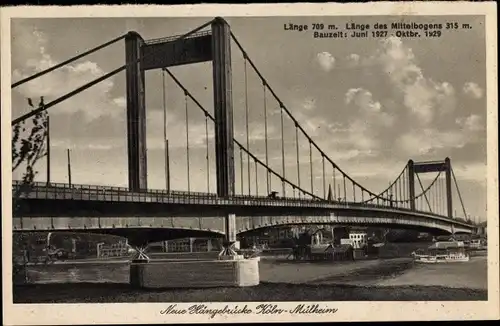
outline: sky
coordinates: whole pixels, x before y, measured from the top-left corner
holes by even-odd
[[[446,31],[438,38],[408,38],[314,39],[311,31],[286,31],[284,24],[311,24],[320,21],[326,24],[367,23],[401,21],[400,17],[286,17],[226,18],[233,32],[275,92],[316,143],[339,167],[364,186],[375,192],[383,190],[401,171],[409,159],[416,161],[440,160],[450,156],[468,214],[481,220],[486,218],[486,68],[484,22],[483,17],[461,16],[459,22],[471,24],[472,30]],[[66,150],[71,149],[71,175],[73,183],[127,186],[125,73],[120,73],[50,109],[51,125],[51,182],[68,181]],[[145,40],[183,34],[206,22],[207,18],[72,18],[12,19],[12,82],[54,65],[86,50],[133,30],[138,32]],[[208,122],[209,167],[208,184],[207,174],[205,117],[191,100],[185,101],[184,94],[170,78],[166,77],[167,132],[170,146],[171,188],[187,191],[187,166],[185,108],[187,102],[189,119],[189,162],[191,191],[215,191],[215,168],[213,124]],[[269,160],[271,167],[281,174],[281,123],[279,106],[267,91],[264,96],[262,84],[249,66],[245,84],[243,56],[232,43],[234,130],[236,139],[246,145],[245,108],[249,110],[249,143],[251,152],[265,160],[264,123],[264,102],[268,110]],[[44,97],[48,102],[124,64],[126,52],[122,41],[17,88],[12,91],[12,118],[29,111],[26,98]],[[148,188],[165,189],[164,160],[162,71],[146,71],[147,142],[148,154]],[[209,112],[213,113],[212,79],[211,62],[206,62],[169,69]],[[292,121],[285,119],[285,172],[290,181],[297,183],[295,132]],[[299,141],[300,181],[306,190],[310,189],[308,142],[301,136]],[[313,153],[314,192],[319,195],[323,193],[321,155]],[[265,172],[251,165],[251,192],[265,193]],[[458,20],[450,17],[413,17],[414,22],[440,22]],[[239,154],[235,151],[236,189],[240,193],[241,179]],[[37,181],[46,181],[46,161],[39,160]],[[243,191],[248,193],[247,161],[244,156]],[[454,190],[454,207],[460,211],[458,196]],[[435,175],[422,176],[424,184],[434,179]],[[281,190],[280,184],[274,179],[272,189]],[[22,169],[14,171],[14,178],[19,177]]]

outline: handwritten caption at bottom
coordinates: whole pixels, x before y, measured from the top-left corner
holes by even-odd
[[[208,316],[212,319],[219,315],[245,315],[249,314],[266,315],[297,314],[333,314],[337,312],[338,308],[331,308],[326,305],[314,304],[299,304],[292,308],[280,308],[280,306],[276,304],[260,304],[252,309],[248,305],[240,306],[236,305],[234,306],[226,305],[222,308],[212,308],[204,304],[198,304],[183,308],[178,307],[177,304],[172,304],[160,311],[160,315],[204,315]]]

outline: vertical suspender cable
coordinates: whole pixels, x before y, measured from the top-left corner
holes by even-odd
[[[300,181],[300,159],[299,148],[299,144],[298,131],[297,124],[295,124],[295,129],[296,147],[296,153],[297,171],[297,179],[299,190],[301,186]],[[298,196],[300,197],[300,192],[298,192]]]
[[[432,185],[431,194],[431,208],[433,213],[436,213],[436,187],[435,183],[433,187]]]
[[[389,200],[389,206],[392,206],[393,198],[393,188],[389,183],[390,187],[388,188]]]
[[[438,214],[439,214],[439,208],[438,203],[439,205],[438,190],[438,184],[437,181],[435,186],[434,193],[434,201],[433,208],[435,213]]]
[[[185,109],[186,129],[186,141],[187,157],[186,155],[187,163],[187,174],[188,188],[188,192],[190,192],[190,166],[189,147],[189,124],[188,105],[188,95],[186,91],[185,94]]]
[[[447,193],[446,182],[444,178],[443,177],[442,184],[442,188],[443,206],[443,215],[447,215],[447,203],[446,199],[447,197]]]
[[[429,198],[428,196],[430,207],[430,211],[434,213],[435,213],[435,211],[433,207],[434,206],[433,202],[434,203],[433,199],[434,195],[434,187],[432,187],[428,190]]]
[[[435,183],[433,191],[434,197],[433,211],[435,214],[439,214],[439,200],[438,196],[439,192],[439,179],[435,180]]]
[[[393,196],[394,204],[397,204],[398,196],[398,184],[397,179],[396,181],[393,185],[392,187],[393,189]]]
[[[406,203],[407,205],[406,199],[407,201],[406,192],[406,166],[404,171],[403,172],[402,187],[403,197],[402,195],[403,203],[403,208],[406,208]]]
[[[344,202],[348,201],[347,200],[346,195],[346,177],[344,173],[343,175],[343,179],[344,195]]]
[[[244,54],[244,76],[245,82],[244,80],[245,86],[245,117],[246,133],[246,137],[247,157],[248,189],[249,197],[251,194],[251,186],[250,177],[251,179],[250,170],[250,157],[249,150],[250,152],[249,141],[249,116],[248,95],[248,86],[247,65],[247,58],[245,52]]]
[[[313,175],[313,171],[312,154],[312,144],[310,138],[309,141],[309,147],[310,165],[310,169],[311,187],[311,193],[314,194],[314,188]]]
[[[336,169],[334,165],[333,168],[333,183],[334,199],[335,201],[339,198],[337,198],[336,185]]]
[[[255,180],[256,194],[257,198],[259,196],[258,183],[258,164],[256,160],[254,160],[255,166]]]
[[[244,195],[244,184],[243,167],[243,156],[242,149],[243,148],[239,147],[240,159],[240,179],[241,195]]]
[[[437,202],[437,183],[433,188],[433,202],[432,207],[433,205],[433,212],[438,213],[437,204],[438,200]]]
[[[206,113],[205,114],[205,128],[206,148],[206,158],[207,178],[207,192],[210,193],[210,172],[209,153],[209,147],[208,128],[208,117]]]
[[[271,190],[271,184],[269,168],[268,151],[268,135],[267,114],[267,108],[266,89],[266,85],[264,81],[263,82],[264,103],[264,111],[265,131],[265,152],[266,172],[266,178],[267,194],[270,194]]]
[[[51,178],[50,171],[51,173],[50,167],[51,169],[51,159],[50,161],[51,156],[51,152],[50,131],[50,116],[47,112],[46,121],[46,133],[45,137],[46,147],[46,169],[47,185],[51,184],[50,183]]]
[[[439,214],[442,215],[443,213],[443,204],[442,195],[443,191],[442,186],[442,181],[441,177],[438,177],[438,194],[439,210]]]
[[[396,201],[398,202],[397,205],[399,205],[399,201],[401,198],[401,194],[400,179],[398,178],[396,182]]]
[[[322,156],[322,170],[323,186],[323,196],[325,200],[326,198],[326,188],[325,171],[325,158],[323,154]]]
[[[404,177],[403,175],[399,181],[399,196],[400,204],[398,204],[402,207],[404,207],[404,202],[403,185],[403,181]]]
[[[283,106],[280,102],[281,127],[281,145],[282,165],[282,189],[284,198],[286,196],[285,189],[285,181],[284,181],[286,177],[285,162],[285,157],[284,138],[284,123],[283,110]]]
[[[165,176],[166,190],[168,193],[170,189],[169,163],[168,147],[167,128],[167,116],[166,89],[165,72],[162,68],[162,88],[163,110],[163,127],[164,149],[164,161]]]
[[[399,199],[400,203],[397,205],[402,206],[403,200],[404,200],[403,195],[402,183],[403,181],[404,176],[403,176],[398,180],[399,194]]]
[[[441,207],[441,177],[438,177],[436,184],[437,188],[436,189],[436,194],[437,204],[436,202],[437,208],[437,212],[440,216],[442,212]]]

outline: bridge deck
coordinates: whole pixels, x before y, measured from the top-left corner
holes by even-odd
[[[73,185],[53,183],[49,184],[43,183],[36,183],[31,187],[23,189],[20,182],[16,181],[13,184],[13,194],[17,193],[22,199],[59,200],[92,201],[107,202],[151,203],[187,205],[257,207],[288,207],[309,209],[344,210],[358,210],[385,211],[389,213],[398,213],[423,217],[428,217],[467,227],[473,227],[463,221],[432,213],[421,211],[414,211],[410,209],[401,207],[353,202],[334,201],[300,198],[271,198],[267,196],[258,197],[254,196],[234,196],[230,198],[222,198],[210,193],[155,190],[146,190],[142,192],[130,192],[128,188],[74,184]]]

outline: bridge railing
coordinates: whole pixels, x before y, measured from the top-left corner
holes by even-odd
[[[106,186],[102,186],[79,184],[74,184],[70,185],[66,183],[52,183],[36,182],[31,185],[24,185],[20,180],[14,180],[12,186],[13,192],[24,186],[24,193],[37,193],[58,192],[62,191],[67,192],[79,191],[86,194],[94,194],[119,193],[125,195],[134,195],[135,197],[140,196],[146,197],[152,194],[156,194],[189,197],[217,197],[216,194],[206,193],[202,192],[172,191],[150,189],[137,192],[131,192],[127,187]]]
[[[220,198],[215,194],[201,192],[171,191],[150,189],[139,192],[130,192],[128,188],[124,187],[102,186],[78,184],[36,182],[28,186],[24,185],[21,181],[15,180],[12,186],[13,193],[17,192],[23,187],[20,198],[25,197],[28,193],[38,199],[52,199],[56,198],[65,199],[88,199],[121,200],[130,201],[149,202],[154,198],[158,203],[167,198],[171,198],[176,203],[175,199],[189,199],[189,204],[221,204],[246,205],[282,206],[332,208],[340,206],[347,209],[352,208],[369,208],[400,211],[411,213],[418,213],[427,215],[456,222],[460,222],[466,225],[472,225],[463,220],[451,219],[447,216],[425,211],[412,210],[408,208],[370,203],[366,203],[346,201],[331,201],[319,199],[288,197],[250,196],[240,195],[234,196],[228,199]]]

